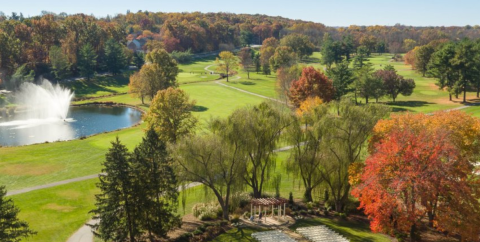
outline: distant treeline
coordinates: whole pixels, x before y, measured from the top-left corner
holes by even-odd
[[[111,39],[125,46],[128,40],[136,38],[146,39],[157,43],[149,45],[156,47],[160,45],[169,52],[190,50],[194,53],[213,51],[228,47],[262,43],[267,38],[274,37],[278,39],[293,33],[306,35],[317,48],[321,48],[324,34],[328,32],[333,40],[340,41],[348,37],[353,40],[353,47],[366,46],[373,52],[378,50],[395,53],[407,52],[417,45],[423,45],[435,40],[457,40],[465,38],[475,39],[480,36],[480,26],[448,27],[415,27],[398,25],[392,26],[351,26],[347,28],[338,28],[328,27],[323,24],[272,16],[223,13],[157,13],[141,11],[136,13],[119,14],[102,18],[81,14],[72,15],[43,12],[41,16],[26,18],[21,14],[12,13],[10,16],[0,13],[0,70],[2,79],[10,77],[22,66],[34,71],[36,76],[52,72],[51,61],[49,55],[52,47],[59,47],[68,62],[69,71],[74,75],[79,74],[78,62],[80,50],[84,45],[90,44],[95,51],[96,61],[95,71],[106,71],[105,43]],[[126,51],[128,61],[132,62],[135,57]]]

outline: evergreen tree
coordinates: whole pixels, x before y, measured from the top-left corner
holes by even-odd
[[[67,57],[63,52],[61,48],[61,47],[56,46],[52,46],[50,49],[49,53],[49,57],[52,69],[52,73],[55,77],[56,79],[61,80],[69,76],[70,74],[70,64]]]
[[[120,73],[121,69],[125,68],[127,64],[127,58],[121,45],[113,39],[110,39],[106,42],[105,47],[105,57],[106,64],[108,71],[115,75]]]
[[[5,186],[0,186],[0,241],[5,242],[18,242],[22,240],[22,238],[26,238],[37,233],[30,229],[29,228],[28,223],[24,221],[18,220],[18,214],[20,210],[16,207],[11,199],[6,198],[6,191]]]
[[[138,202],[133,195],[135,188],[131,168],[130,155],[126,147],[121,143],[117,137],[116,141],[112,142],[112,146],[106,155],[106,159],[103,165],[102,173],[99,177],[100,182],[97,185],[101,193],[96,195],[96,208],[90,212],[95,214],[94,218],[99,219],[99,223],[91,226],[94,230],[95,235],[106,241],[123,241],[127,240],[134,242],[139,234],[137,204]]]
[[[91,44],[87,43],[80,49],[78,63],[77,63],[79,71],[80,71],[80,75],[90,80],[93,76],[95,72],[95,68],[97,63],[97,56]]]
[[[136,67],[140,69],[144,64],[145,62],[145,55],[141,52],[134,52],[133,57],[133,61]]]
[[[161,141],[156,133],[153,129],[149,129],[141,144],[137,146],[132,156],[132,166],[137,188],[135,190],[138,203],[136,205],[140,211],[136,217],[140,222],[140,227],[142,231],[146,231],[149,237],[150,241],[156,241],[155,238],[166,238],[167,232],[172,229],[180,225],[181,219],[176,213],[178,205],[178,186],[175,174],[171,166],[171,162],[168,156],[165,142]]]
[[[348,93],[352,91],[351,84],[353,83],[354,79],[353,73],[351,69],[349,67],[349,63],[346,59],[343,62],[332,68],[327,71],[327,73],[328,77],[332,80],[335,91],[335,96],[334,98],[339,101],[341,97]]]

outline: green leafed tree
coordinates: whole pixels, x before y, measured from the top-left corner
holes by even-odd
[[[308,56],[312,55],[315,47],[314,45],[309,39],[306,35],[296,34],[290,34],[281,39],[280,44],[280,45],[285,46],[287,46],[293,49],[293,50],[297,55],[301,59],[307,58]]]
[[[423,75],[424,77],[428,70],[428,65],[430,61],[432,55],[435,51],[435,50],[432,46],[428,45],[424,45],[424,46],[419,47],[417,51],[415,53],[415,66],[417,70],[418,71],[422,73],[422,77]]]
[[[134,204],[142,210],[137,213],[137,218],[139,221],[139,226],[152,242],[157,241],[158,238],[166,238],[168,231],[180,226],[181,220],[177,213],[178,203],[178,182],[171,164],[172,163],[167,152],[166,143],[162,141],[153,129],[148,129],[141,143],[137,146],[132,154],[132,175],[135,176],[135,195],[137,202]]]
[[[191,112],[195,105],[195,101],[190,101],[187,93],[180,89],[169,88],[166,90],[159,91],[153,100],[147,113],[144,119],[148,127],[154,129],[162,140],[174,143],[181,137],[192,133],[197,123],[197,120]]]
[[[271,104],[266,103],[262,103],[256,106],[238,109],[231,114],[226,120],[216,121],[213,125],[215,133],[219,134],[226,143],[235,147],[241,147],[242,157],[247,157],[246,168],[243,174],[243,182],[247,185],[252,188],[253,196],[257,198],[261,197],[266,184],[275,165],[275,161],[276,155],[274,151],[278,148],[282,132],[289,125],[289,119],[287,115]]]
[[[353,70],[349,68],[349,63],[346,59],[343,62],[330,69],[327,71],[327,75],[332,81],[335,92],[335,96],[334,98],[339,101],[341,97],[354,90],[351,85],[355,79],[353,74]]]
[[[136,189],[131,165],[130,154],[126,146],[121,143],[117,137],[106,155],[106,159],[103,163],[102,173],[99,177],[100,182],[96,185],[100,189],[100,193],[96,195],[95,209],[90,212],[94,214],[94,219],[98,219],[98,223],[91,226],[96,236],[106,241],[126,241],[135,242],[141,234],[138,217],[140,216],[137,204],[138,202],[133,195]]]
[[[236,146],[224,141],[219,135],[212,134],[206,135],[199,135],[182,139],[174,146],[173,156],[175,161],[175,166],[179,179],[184,182],[198,182],[204,185],[213,192],[219,203],[223,212],[222,218],[229,221],[229,212],[232,194],[242,190],[243,182],[242,178],[245,172],[246,158],[242,152],[240,146]]]
[[[64,54],[62,49],[61,48],[61,47],[56,46],[52,46],[50,49],[49,54],[50,64],[51,62],[52,73],[55,77],[56,79],[61,80],[70,76],[70,64],[68,60],[68,57]]]
[[[85,77],[88,81],[94,76],[96,70],[97,60],[97,56],[95,51],[90,43],[87,43],[80,48],[77,65],[79,71],[81,76]]]
[[[19,219],[18,216],[20,209],[16,207],[12,199],[6,197],[7,192],[4,186],[0,186],[0,241],[5,242],[19,242],[37,233],[30,229],[28,223]]]
[[[124,47],[119,43],[113,39],[110,39],[106,42],[105,47],[105,61],[107,69],[110,73],[114,74],[119,74],[121,70],[125,68],[127,64],[127,58],[124,51]]]

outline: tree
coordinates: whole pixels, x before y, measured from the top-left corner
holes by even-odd
[[[137,215],[136,219],[139,220],[139,226],[142,231],[146,231],[151,242],[155,242],[157,238],[166,238],[168,231],[181,225],[181,220],[179,216],[176,212],[178,207],[178,183],[169,157],[167,152],[166,143],[162,141],[153,129],[148,129],[142,141],[135,149],[131,156],[132,175],[135,176],[135,185],[136,187],[134,196],[137,197],[135,205],[142,210]]]
[[[434,48],[429,45],[425,45],[418,48],[415,53],[415,65],[416,69],[422,73],[422,76],[426,76],[425,75],[428,70],[428,65],[430,61],[432,55],[435,51]]]
[[[291,83],[299,78],[302,72],[302,68],[298,65],[294,65],[290,67],[283,67],[278,69],[277,71],[276,88],[277,92],[281,98],[288,102],[288,98],[290,94]]]
[[[127,64],[127,58],[124,51],[123,46],[121,45],[113,39],[110,39],[106,42],[105,47],[105,60],[107,68],[108,71],[115,75],[120,73],[121,69],[125,68]]]
[[[149,96],[149,87],[147,82],[143,80],[142,73],[140,72],[136,72],[130,76],[130,79],[128,87],[129,87],[129,93],[130,93],[132,97],[141,98],[142,104],[146,104],[144,103],[144,99],[148,94]]]
[[[92,78],[95,73],[95,70],[97,62],[97,56],[91,44],[87,43],[81,47],[77,64],[81,76],[85,77],[89,82],[91,78]]]
[[[452,94],[456,94],[458,99],[458,92],[456,92],[454,88],[455,84],[458,80],[458,73],[455,69],[451,62],[455,55],[455,44],[449,43],[444,45],[441,49],[437,51],[432,55],[430,63],[428,69],[429,74],[437,79],[436,85],[442,90],[446,88],[449,94],[449,100],[452,101]]]
[[[275,166],[275,151],[278,147],[282,133],[289,124],[288,116],[270,104],[265,102],[253,107],[237,109],[225,120],[218,120],[212,123],[213,132],[219,135],[225,143],[234,147],[239,147],[241,152],[241,156],[247,158],[246,167],[243,173],[243,182],[252,188],[253,195],[256,199],[262,197],[263,190],[270,175]]]
[[[225,74],[227,78],[227,83],[229,80],[229,76],[234,74],[236,69],[238,68],[238,65],[237,58],[232,52],[228,51],[222,51],[219,55],[220,58],[217,58],[216,62],[218,66],[216,71],[218,71]]]
[[[191,113],[195,105],[195,101],[190,101],[186,92],[180,89],[175,89],[170,87],[169,89],[159,91],[153,100],[147,113],[144,118],[145,122],[147,123],[147,127],[154,129],[162,140],[165,142],[170,142],[174,143],[181,137],[192,133],[197,123],[197,119]]]
[[[123,241],[128,240],[131,242],[135,242],[137,237],[141,235],[138,217],[139,215],[136,203],[138,202],[133,195],[136,189],[133,179],[134,175],[131,168],[130,155],[127,148],[121,143],[117,137],[106,155],[106,159],[103,164],[102,174],[99,175],[99,182],[97,186],[100,190],[100,194],[95,195],[96,200],[95,204],[96,208],[90,212],[96,215],[93,217],[100,220],[97,224],[91,225],[95,233],[95,235],[106,241]]]
[[[182,139],[174,146],[173,152],[177,174],[182,181],[194,182],[198,182],[204,185],[214,193],[223,211],[222,219],[229,220],[229,212],[232,194],[241,190],[243,185],[242,178],[244,174],[246,162],[245,157],[238,146],[231,145],[216,134],[209,134],[202,136],[199,135]]]
[[[367,60],[368,53],[368,49],[366,47],[362,46],[361,46],[357,48],[357,52],[354,58],[353,66],[357,69],[362,68]]]
[[[240,64],[244,70],[245,71],[247,72],[248,79],[250,79],[249,77],[249,73],[253,70],[254,66],[254,62],[253,60],[252,55],[254,55],[251,49],[249,48],[242,48],[238,54],[238,56],[240,60]]]
[[[332,102],[328,104],[329,115],[324,115],[324,119],[322,123],[316,126],[320,130],[316,132],[323,132],[323,137],[326,141],[326,156],[329,158],[322,160],[322,164],[321,175],[330,192],[333,201],[335,205],[335,210],[339,212],[343,211],[348,201],[350,191],[349,176],[348,170],[351,165],[357,162],[361,162],[366,146],[366,142],[369,138],[376,123],[390,112],[390,109],[384,105],[370,104],[359,106],[347,99],[343,99],[339,102]]]
[[[364,35],[360,40],[360,44],[361,46],[365,46],[368,51],[367,54],[367,56],[370,56],[371,53],[375,51],[375,48],[377,44],[378,40],[375,36],[371,35]]]
[[[136,67],[139,69],[144,65],[145,61],[145,54],[144,56],[143,52],[134,52],[133,57],[133,61]]]
[[[16,88],[20,87],[23,83],[28,82],[33,82],[35,79],[35,71],[28,68],[27,64],[23,64],[25,65],[20,66],[11,77],[11,81],[13,81],[14,85],[15,89]]]
[[[264,40],[260,49],[260,63],[262,67],[263,74],[268,75],[272,74],[271,73],[270,64],[270,59],[275,53],[275,49],[279,46],[279,42],[276,38],[272,37]]]
[[[262,66],[261,64],[261,60],[260,53],[256,52],[258,53],[254,53],[253,57],[253,61],[255,69],[255,73],[256,71],[257,75],[260,71]]]
[[[21,240],[33,235],[37,233],[30,229],[28,223],[19,219],[18,216],[20,209],[16,207],[12,199],[6,198],[7,192],[5,186],[0,186],[0,240],[3,242],[20,242]]]
[[[416,56],[415,58],[417,50],[421,47],[419,47],[418,46],[413,49],[407,52],[404,57],[404,63],[407,65],[411,65],[412,70],[416,69],[415,62]]]
[[[334,91],[335,89],[335,94],[334,99],[336,100],[340,100],[342,96],[346,95],[348,93],[354,91],[351,87],[351,85],[355,79],[354,78],[353,72],[349,67],[349,63],[346,59],[343,62],[328,70],[327,71],[327,76],[332,80]]]
[[[290,90],[289,98],[292,103],[297,107],[305,100],[309,97],[317,97],[321,98],[324,102],[328,102],[334,99],[335,91],[332,81],[326,77],[323,73],[313,67],[305,67],[302,71],[301,77],[297,80],[293,81],[291,85]]]
[[[147,88],[150,98],[153,99],[155,95],[158,91],[166,89],[170,87],[177,87],[176,78],[179,72],[179,70],[176,61],[164,50],[159,49],[155,49],[146,55],[146,60],[147,64],[142,67],[140,71],[140,80],[149,88]]]
[[[352,35],[349,34],[342,37],[342,52],[348,62],[350,60],[350,56],[355,50],[354,41]]]
[[[61,80],[69,76],[70,74],[70,64],[67,57],[63,52],[61,48],[61,47],[56,46],[52,46],[50,49],[49,53],[49,57],[52,69],[52,73],[55,77],[56,79]]]
[[[274,55],[270,58],[269,62],[271,67],[274,71],[282,67],[289,67],[295,64],[296,62],[297,56],[293,50],[293,49],[287,46],[280,46],[275,49],[275,51]]]
[[[253,41],[253,36],[252,32],[243,30],[240,33],[240,41],[241,45],[245,47],[250,45]]]
[[[427,216],[431,225],[440,231],[446,231],[450,234],[459,234],[463,240],[478,239],[479,228],[471,221],[480,221],[480,208],[478,188],[478,181],[470,177],[475,172],[474,167],[463,153],[462,149],[455,144],[455,133],[460,133],[457,125],[449,126],[438,124],[435,120],[441,121],[448,116],[453,116],[447,119],[462,122],[462,118],[453,117],[457,112],[451,114],[442,112],[431,115],[395,115],[392,120],[386,120],[374,127],[382,135],[380,139],[375,134],[371,144],[371,154],[367,159],[366,164],[359,183],[351,193],[361,201],[360,205],[372,221],[371,227],[375,232],[398,233],[410,233],[411,241],[420,241],[416,233],[420,221]],[[396,126],[385,130],[385,124]],[[441,117],[435,117],[439,113]],[[397,125],[403,122],[403,126]]]
[[[378,99],[385,95],[384,83],[382,79],[375,75],[374,74],[374,70],[371,64],[369,63],[356,71],[356,78],[354,86],[355,86],[355,102],[357,94],[361,97],[365,98],[367,104],[369,102],[369,98],[375,98],[376,102],[378,102]]]
[[[471,40],[465,39],[458,44],[456,48],[455,55],[451,62],[454,67],[459,73],[459,79],[458,84],[464,94],[463,97],[463,102],[466,103],[466,92],[469,85],[473,80],[477,79],[478,75],[478,71],[475,63],[476,63],[478,57],[475,50],[475,46]]]
[[[327,66],[328,70],[334,62],[335,63],[339,61],[339,52],[338,48],[339,46],[331,37],[329,33],[325,33],[323,37],[323,39],[321,51],[322,56],[321,61],[321,63]]]
[[[415,83],[413,79],[406,79],[402,76],[397,74],[395,70],[377,70],[374,75],[382,80],[384,85],[384,89],[388,95],[392,98],[394,103],[398,95],[401,94],[404,96],[408,96],[412,94],[415,87]]]
[[[309,202],[313,201],[312,191],[324,182],[322,175],[322,171],[324,162],[323,160],[327,158],[325,147],[328,140],[324,139],[323,130],[316,127],[322,123],[324,117],[328,112],[327,107],[323,105],[318,106],[322,101],[316,96],[317,101],[308,98],[300,107],[299,117],[293,117],[293,121],[287,130],[288,141],[294,145],[286,166],[287,172],[291,173],[302,180],[303,185],[305,189],[304,195],[304,199]],[[307,103],[309,107],[303,106]],[[311,107],[311,104],[316,105]]]
[[[287,46],[293,49],[293,50],[299,57],[301,59],[307,58],[308,56],[312,55],[315,47],[310,41],[308,37],[306,35],[296,34],[291,34],[282,38],[280,42],[280,45],[285,46]]]
[[[416,47],[417,44],[415,40],[411,39],[404,39],[403,42],[403,47],[406,53],[407,52],[408,52],[412,50]]]

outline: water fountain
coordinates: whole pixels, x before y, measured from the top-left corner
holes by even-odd
[[[9,118],[0,118],[0,146],[13,146],[73,139],[102,132],[110,131],[131,126],[141,120],[141,113],[137,110],[125,107],[104,107],[96,105],[77,107],[70,107],[71,101],[74,95],[69,89],[64,88],[59,85],[54,85],[47,80],[43,80],[40,85],[29,83],[24,83],[14,95],[18,107],[13,117]]]

